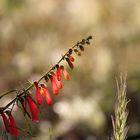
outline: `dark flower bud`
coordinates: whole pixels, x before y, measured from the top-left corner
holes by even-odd
[[[84,47],[81,45],[79,45],[80,50],[83,51],[84,51]]]
[[[81,44],[84,45],[86,41],[85,39],[82,39]]]
[[[75,49],[74,48],[74,52],[79,56],[81,56],[81,52],[79,50]]]
[[[90,45],[90,44],[89,40],[86,40],[86,44]]]
[[[88,40],[92,39],[92,36],[90,36],[86,39]]]
[[[69,55],[71,55],[73,51],[72,49],[69,49]]]
[[[71,62],[69,58],[65,58],[70,68],[73,69],[74,67],[73,63]]]

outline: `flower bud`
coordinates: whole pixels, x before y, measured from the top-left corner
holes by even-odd
[[[65,58],[70,68],[73,69],[74,67],[73,63],[71,62],[69,58]]]
[[[70,78],[69,74],[65,68],[63,67],[65,66],[62,66],[60,67],[64,76],[65,80],[70,80]]]

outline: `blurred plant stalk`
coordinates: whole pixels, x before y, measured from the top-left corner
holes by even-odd
[[[114,109],[114,117],[112,116],[113,133],[112,138],[111,136],[111,140],[125,140],[127,135],[128,130],[128,126],[126,124],[127,119],[128,115],[127,105],[129,101],[127,100],[126,93],[127,92],[126,79],[127,75],[125,73],[124,75],[120,75],[120,79],[118,80],[116,77],[117,91],[117,98],[116,103]]]

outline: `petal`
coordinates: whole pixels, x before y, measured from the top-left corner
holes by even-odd
[[[32,121],[35,122],[39,122],[39,112],[37,106],[34,101],[30,95],[29,95],[25,98],[27,98],[27,100],[31,113],[32,117]]]
[[[64,66],[61,66],[61,69],[64,76],[65,80],[70,80],[70,76],[66,69],[65,70]]]
[[[38,105],[41,105],[42,103],[42,99],[39,86],[38,87],[38,82],[34,82],[36,89],[36,96]]]
[[[57,80],[60,81],[61,81],[61,73],[59,65],[55,66],[57,67],[56,76],[57,74]]]
[[[12,112],[7,112],[8,117],[9,116],[10,130],[10,134],[16,137],[18,136],[18,131],[16,123],[14,118],[11,113]]]
[[[45,93],[43,93],[46,99],[46,103],[49,105],[52,105],[53,102],[49,92],[47,88],[44,84],[41,85],[42,89],[42,91]]]
[[[53,78],[54,77],[50,78],[52,90],[53,90],[54,95],[57,95],[58,93],[58,88]]]
[[[58,81],[56,74],[54,72],[53,77],[53,79],[58,89],[61,89],[63,87],[61,81]]]

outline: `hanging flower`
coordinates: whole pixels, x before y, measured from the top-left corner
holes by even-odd
[[[72,63],[73,62],[75,61],[74,57],[71,55],[70,54],[69,59]]]
[[[44,84],[41,84],[41,94],[46,98],[46,102],[48,105],[52,105],[53,102],[49,92],[47,88]]]
[[[59,81],[61,81],[61,73],[59,65],[56,65],[57,70],[56,73],[58,82]]]
[[[7,114],[9,118],[9,124],[10,130],[10,134],[16,137],[18,136],[18,131],[17,126],[15,120],[10,111],[6,111]]]
[[[39,112],[37,106],[31,96],[32,95],[27,95],[25,99],[27,99],[28,104],[31,112],[32,117],[32,121],[35,122],[39,122]]]
[[[63,74],[65,79],[68,80],[70,80],[70,78],[69,74],[65,68],[64,67],[64,66],[59,67],[61,68]]]
[[[52,75],[49,75],[51,83],[52,90],[54,94],[54,95],[58,95],[58,91],[59,91],[55,81]]]
[[[34,84],[36,88],[36,96],[38,105],[41,105],[42,103],[42,99],[39,86],[38,84],[39,83],[35,81]]]
[[[74,67],[73,63],[71,62],[69,58],[65,58],[70,68],[73,69]]]
[[[63,86],[62,85],[61,81],[58,81],[57,76],[54,72],[52,77],[58,89],[62,89]]]
[[[10,126],[9,128],[10,124],[9,121],[7,117],[4,112],[1,112],[1,116],[2,116],[5,127],[6,130],[9,134],[10,130]]]

